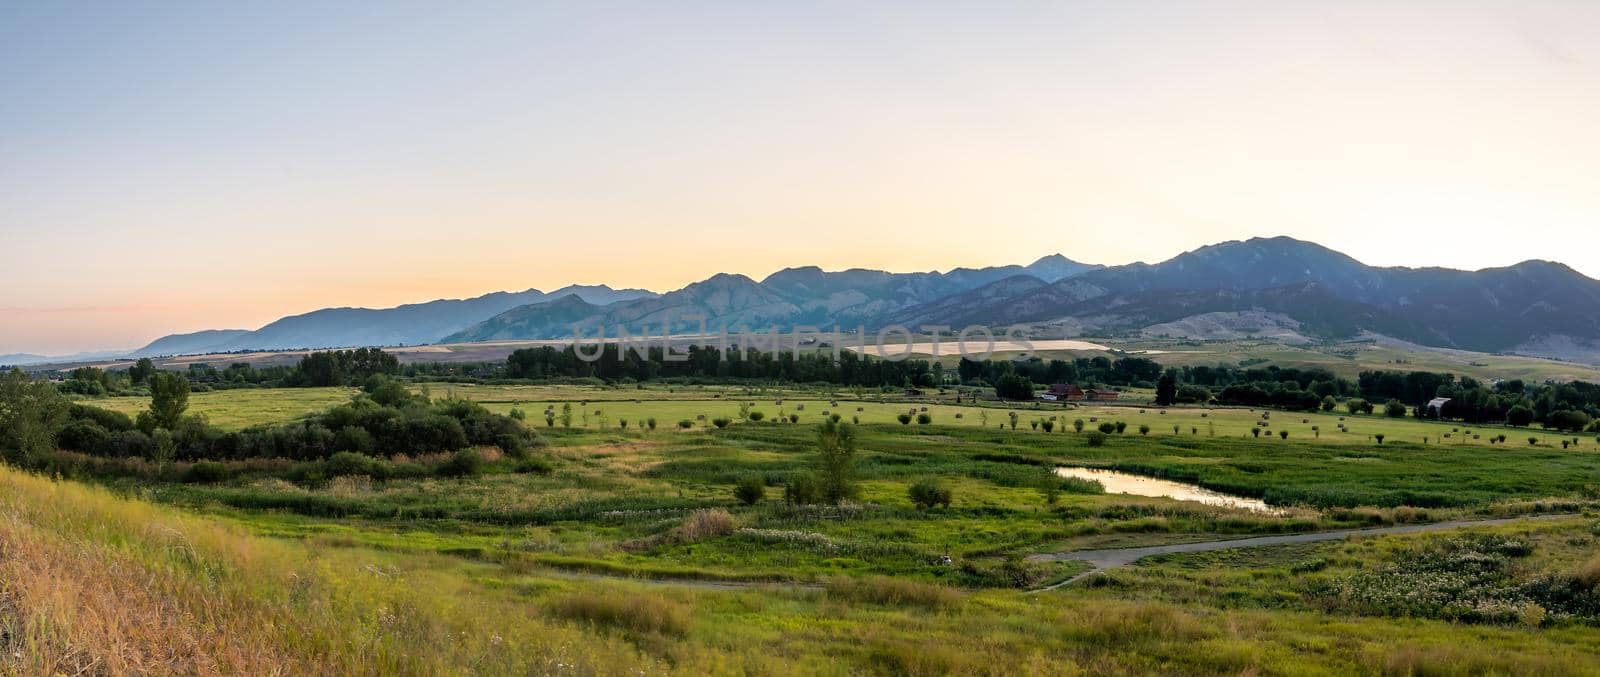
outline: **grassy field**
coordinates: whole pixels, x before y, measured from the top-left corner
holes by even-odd
[[[333,477],[296,483],[244,470],[227,481],[156,485],[122,478],[99,488],[0,470],[0,673],[109,672],[479,673],[1068,674],[1206,673],[1575,674],[1600,672],[1600,616],[1589,619],[1583,586],[1600,529],[1600,450],[1591,439],[1563,450],[1553,437],[1510,430],[1511,444],[1489,445],[1490,430],[1368,416],[1308,415],[1271,412],[1269,435],[1251,436],[1261,411],[1145,407],[1019,408],[839,392],[732,388],[431,385],[429,393],[475,399],[498,411],[521,408],[543,437],[549,472],[518,472],[504,462],[471,479]],[[1453,545],[1446,535],[1410,536],[1154,559],[1040,596],[1024,592],[1083,570],[1080,563],[1031,564],[1026,554],[1489,516],[1586,512],[1592,516],[1483,530],[1529,542],[1510,556]],[[782,500],[783,486],[814,467],[815,430],[825,411],[859,418],[858,499],[841,506],[792,506]],[[1106,466],[1268,500],[1282,509],[1262,513],[1062,484],[1050,471],[1056,465]],[[347,391],[297,389],[195,393],[191,407],[230,427],[293,419],[349,397]],[[1477,616],[1448,605],[1398,606],[1381,580],[1449,581],[1417,567],[1417,553],[1450,548],[1439,561],[1504,566],[1467,572],[1473,597]],[[954,494],[950,507],[915,508],[907,488],[935,477]],[[1071,427],[1077,420],[1130,424],[1098,445]],[[742,400],[767,417],[717,430],[697,417],[736,416]],[[750,476],[766,484],[765,497],[749,506],[734,499],[734,485]],[[542,411],[572,402],[573,427],[545,427]],[[901,425],[894,416],[927,406],[934,423]],[[1047,434],[1030,423],[1054,415],[1058,426]],[[132,413],[143,401],[101,399]],[[800,424],[772,422],[779,413],[799,413]]]
[[[334,387],[330,388],[290,388],[225,390],[191,393],[189,403],[189,412],[205,415],[212,424],[224,429],[233,430],[255,425],[287,422],[348,401],[355,390],[348,388]],[[149,397],[106,397],[85,400],[85,403],[134,416],[148,408],[150,401]]]

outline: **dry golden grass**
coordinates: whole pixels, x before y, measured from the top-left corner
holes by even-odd
[[[105,490],[28,475],[0,466],[0,674],[464,674],[661,672],[661,665],[625,641],[608,639],[530,613],[527,603],[483,592],[462,575],[457,562],[434,556],[387,560],[375,551],[317,549],[308,544],[256,537],[230,525],[115,496]]]
[[[725,510],[717,508],[706,510],[701,510],[691,514],[677,530],[678,538],[684,542],[696,542],[715,537],[725,536],[733,533],[736,526],[733,516]]]
[[[1574,578],[1589,588],[1600,588],[1600,555],[1596,555],[1583,564],[1578,567],[1573,573]]]
[[[916,606],[930,608],[942,608],[953,607],[961,601],[963,595],[955,589],[940,585],[886,577],[871,576],[867,577],[838,577],[828,580],[826,584],[827,595],[834,599],[890,606]]]

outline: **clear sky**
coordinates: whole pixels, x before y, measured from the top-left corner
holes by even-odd
[[[1026,262],[1048,252],[1104,264],[1157,260],[1215,241],[1281,233],[1317,241],[1373,264],[1477,268],[1545,257],[1600,275],[1600,3],[1450,2],[759,3],[349,3],[7,2],[0,12],[0,354],[136,347],[161,334],[207,328],[253,328],[283,315],[330,305],[375,306],[585,281],[668,290],[721,271],[761,276],[791,264],[916,270]]]

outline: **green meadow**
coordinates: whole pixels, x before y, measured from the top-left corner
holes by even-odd
[[[435,383],[411,386],[432,396],[471,399],[504,414],[517,409],[539,434],[533,466],[490,451],[480,475],[370,477],[233,461],[218,478],[184,481],[105,476],[83,484],[0,469],[0,552],[29,554],[0,558],[0,630],[15,673],[63,672],[94,658],[111,673],[158,665],[177,672],[256,671],[282,664],[304,673],[419,673],[1130,674],[1153,673],[1579,674],[1600,671],[1600,559],[1600,444],[1526,429],[1478,428],[1378,415],[1122,405],[1080,406],[955,402],[955,391],[922,395],[802,388],[468,385]],[[1048,592],[1032,592],[1086,570],[1086,563],[1030,560],[1043,553],[1523,515],[1568,515],[1525,524],[1153,558]],[[294,420],[350,398],[347,389],[262,389],[194,393],[189,408],[228,428]],[[818,468],[818,424],[833,413],[856,425],[855,496],[839,505],[798,505],[784,499],[789,486]],[[1273,510],[1257,511],[1118,493],[1053,475],[1056,465],[1110,468],[1265,500]],[[1382,582],[1465,581],[1411,601]],[[948,493],[948,505],[917,506],[910,490],[931,480]],[[141,398],[104,398],[90,403],[136,413]],[[113,642],[124,635],[160,641]]]

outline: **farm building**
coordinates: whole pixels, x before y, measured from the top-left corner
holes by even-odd
[[[1451,401],[1451,398],[1437,397],[1428,402],[1425,406],[1425,411],[1430,415],[1434,417],[1440,417],[1444,406]]]
[[[1092,401],[1116,401],[1120,395],[1116,390],[1102,389],[1090,389],[1085,392],[1085,399]]]
[[[1076,385],[1070,384],[1053,384],[1043,393],[1039,397],[1041,400],[1054,402],[1059,401],[1080,401],[1086,398],[1083,390]]]

